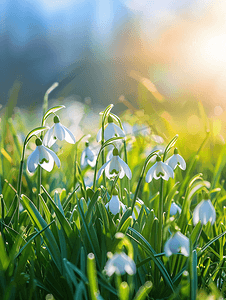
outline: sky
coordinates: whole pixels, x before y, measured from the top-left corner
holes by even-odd
[[[109,102],[123,94],[132,100],[133,83],[125,78],[133,71],[153,82],[166,97],[171,99],[186,95],[190,95],[195,98],[200,98],[214,107],[218,105],[225,106],[226,32],[226,5],[225,1],[184,0],[180,1],[120,0],[2,0],[1,4],[0,18],[1,66],[3,71],[0,75],[1,87],[1,104],[7,103],[9,96],[9,91],[15,82],[19,82],[21,86],[17,101],[17,105],[27,105],[32,102],[39,102],[46,89],[55,81],[59,81],[63,95],[74,93],[80,95],[82,99],[90,96],[94,101],[106,101],[101,100],[106,93]],[[68,86],[73,80],[74,89]]]

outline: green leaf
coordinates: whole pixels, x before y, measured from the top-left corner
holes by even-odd
[[[170,276],[165,267],[160,259],[155,257],[156,253],[155,251],[144,237],[138,232],[133,228],[129,227],[129,230],[133,232],[132,233],[140,239],[142,240],[143,244],[141,243],[131,236],[127,234],[127,235],[135,241],[144,248],[144,249],[152,258],[152,259],[158,268],[162,275],[165,280],[165,281],[172,291],[174,292],[173,282],[172,281]]]
[[[48,228],[44,231],[43,238],[50,254],[52,258],[60,272],[62,272],[62,264],[60,251],[56,241],[53,234],[49,228]],[[43,230],[46,226],[49,226],[47,224],[40,214],[35,206],[29,198],[24,195],[21,195],[21,200],[22,198],[23,205],[26,209],[31,219],[38,228],[39,230]]]
[[[8,268],[10,261],[10,260],[7,254],[5,247],[3,238],[1,232],[0,235],[0,254],[1,252],[0,259],[0,269],[4,271]]]
[[[42,185],[42,188],[44,192],[47,196],[50,201],[50,203],[52,206],[57,217],[60,222],[62,227],[64,230],[67,237],[70,238],[70,237],[72,233],[72,229],[70,224],[64,215],[56,204],[48,193]],[[59,198],[59,195],[58,196]]]
[[[152,282],[148,281],[144,284],[144,285],[140,287],[140,288],[136,294],[134,298],[134,300],[142,300],[146,299],[147,296],[148,298],[148,294],[151,290],[153,286]]]

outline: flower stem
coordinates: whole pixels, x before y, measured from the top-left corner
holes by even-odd
[[[161,253],[162,249],[162,245],[163,229],[163,193],[164,181],[161,177],[160,180],[160,187],[159,202],[158,217],[159,221],[158,234],[158,244],[157,253]]]
[[[25,141],[23,145],[22,156],[21,155],[20,167],[18,177],[17,194],[17,200],[18,204],[17,202],[16,215],[15,213],[16,220],[15,225],[16,223],[16,228],[17,228],[19,220],[19,208],[21,192],[22,181],[23,167],[25,152],[26,142],[26,138]]]
[[[103,147],[104,143],[104,122],[102,122],[102,134],[101,147]],[[101,154],[102,160],[102,164],[103,166],[105,162],[104,151],[103,149]],[[106,181],[105,170],[103,173],[103,182],[105,189],[106,187]]]

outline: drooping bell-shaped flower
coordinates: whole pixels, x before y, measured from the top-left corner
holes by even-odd
[[[189,255],[189,239],[181,233],[180,232],[176,232],[173,236],[171,236],[165,244],[164,249],[166,256],[171,256],[172,254],[176,254],[180,253],[188,257]]]
[[[68,142],[68,143],[75,144],[76,141],[74,136],[70,130],[60,123],[60,120],[58,116],[54,116],[54,124],[46,133],[43,140],[43,144],[46,146],[50,147],[55,143],[57,139],[61,141],[64,140]]]
[[[115,148],[113,151],[113,157],[102,166],[99,171],[97,176],[97,180],[99,179],[105,169],[106,176],[109,178],[118,175],[120,179],[124,177],[126,175],[130,180],[132,177],[132,173],[129,167],[119,156],[118,150]]]
[[[50,172],[53,168],[54,162],[54,160],[59,169],[60,165],[60,161],[56,154],[53,151],[42,145],[42,143],[41,139],[37,138],[36,141],[36,148],[30,155],[27,160],[27,167],[28,171],[32,173],[35,172],[36,169],[39,164],[43,169]]]
[[[186,168],[186,163],[182,156],[178,154],[178,150],[176,147],[174,150],[174,154],[169,158],[166,160],[166,164],[168,164],[173,170],[178,166],[183,170],[187,169]]]
[[[153,178],[158,179],[161,177],[162,178],[165,180],[168,180],[170,176],[171,177],[173,178],[174,177],[174,173],[172,168],[168,165],[167,164],[162,162],[160,156],[157,156],[156,158],[156,162],[149,170],[146,175],[146,182],[148,182],[149,183]]]
[[[106,209],[108,209],[112,212],[111,213],[115,215],[120,212],[121,207],[123,212],[127,211],[126,210],[126,206],[119,200],[118,193],[116,189],[115,188],[112,194],[112,196],[109,202],[105,205]]]
[[[85,148],[82,153],[81,156],[81,161],[80,159],[81,167],[83,170],[87,165],[91,165],[89,166],[94,167],[96,163],[96,159],[97,157],[94,152],[90,149],[89,144],[89,142],[86,142],[85,144]]]
[[[115,253],[107,262],[104,269],[105,269],[107,274],[109,277],[113,275],[115,273],[119,275],[123,275],[126,273],[130,275],[132,275],[136,273],[136,266],[133,260],[127,255],[123,252],[119,253]]]
[[[125,137],[125,133],[124,132],[118,125],[114,124],[113,119],[111,116],[108,116],[108,125],[105,127],[104,132],[104,137],[105,141],[106,141],[114,137]],[[102,139],[102,128],[98,131],[97,138],[97,142],[100,142]]]
[[[209,222],[210,222],[212,226],[216,220],[216,213],[214,207],[209,199],[204,199],[206,200],[203,200],[198,204],[194,210],[193,215],[193,224],[196,225],[200,220],[202,225],[206,225],[208,221]]]
[[[180,215],[181,211],[181,209],[174,201],[171,203],[170,210],[170,215],[172,216],[177,214],[178,212]]]

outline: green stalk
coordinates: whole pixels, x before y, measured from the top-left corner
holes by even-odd
[[[17,226],[20,224],[18,224],[19,220],[19,208],[21,192],[22,181],[23,167],[24,159],[25,155],[26,139],[25,140],[23,146],[22,154],[20,163],[20,167],[18,176],[17,193],[17,198],[18,200],[15,217],[16,219],[16,223],[15,221],[16,226],[16,230],[17,230]]]
[[[159,222],[158,231],[158,243],[157,252],[160,253],[162,252],[162,246],[163,228],[163,207],[164,203],[163,199],[164,185],[164,181],[161,177],[160,179],[160,188],[159,201],[158,218]]]
[[[103,147],[104,143],[104,120],[102,123],[102,134],[101,147]],[[104,149],[101,154],[102,160],[102,166],[105,162],[105,160]],[[105,170],[103,173],[103,178],[104,186],[106,189],[106,181]]]
[[[136,200],[138,196],[139,191],[143,177],[144,177],[145,170],[147,166],[150,159],[159,152],[159,150],[155,150],[157,151],[152,152],[146,159],[143,167],[141,173],[137,186],[134,196],[131,208],[131,214],[132,214],[135,204]]]

